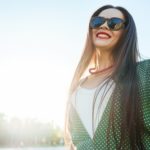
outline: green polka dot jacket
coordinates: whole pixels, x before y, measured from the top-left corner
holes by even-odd
[[[71,103],[71,112],[69,117],[71,121],[70,122],[70,131],[73,145],[78,149],[76,150],[107,150],[109,146],[110,150],[116,150],[116,145],[117,141],[120,137],[120,120],[121,122],[120,113],[120,96],[119,92],[115,92],[115,94],[113,94],[117,100],[117,101],[114,107],[115,107],[115,133],[116,137],[114,139],[113,134],[110,134],[110,142],[108,147],[106,140],[106,132],[108,125],[110,108],[111,106],[111,97],[105,109],[102,117],[94,134],[93,138],[92,139],[84,126],[73,105]],[[138,63],[137,72],[138,70],[138,83],[139,87],[140,95],[142,99],[142,106],[144,118],[144,135],[142,138],[146,150],[150,150],[150,60],[145,60],[143,61]],[[123,150],[130,150],[130,146],[127,140],[126,143],[123,148]]]

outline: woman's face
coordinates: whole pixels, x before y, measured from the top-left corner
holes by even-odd
[[[107,25],[107,21],[99,27],[95,29],[92,29],[92,34],[93,44],[94,44],[96,48],[105,49],[106,49],[110,50],[114,48],[114,47],[117,43],[121,37],[121,36],[123,33],[124,29],[122,29],[115,31],[110,30],[108,26]],[[110,18],[115,17],[120,18],[124,20],[125,20],[125,19],[122,12],[118,10],[113,8],[108,8],[110,9],[106,9],[101,12],[98,16],[100,16],[106,18]]]

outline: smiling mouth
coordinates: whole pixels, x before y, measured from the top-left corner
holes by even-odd
[[[111,36],[105,32],[100,32],[96,34],[96,37],[102,39],[107,39],[111,38]]]

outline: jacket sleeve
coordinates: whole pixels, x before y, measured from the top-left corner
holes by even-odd
[[[142,62],[141,62],[139,66],[138,67],[139,86],[139,91],[141,99],[142,105],[142,109],[144,125],[144,131],[143,142],[146,150],[150,148],[150,60],[146,60]]]

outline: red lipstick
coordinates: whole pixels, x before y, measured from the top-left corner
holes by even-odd
[[[104,32],[98,32],[96,35],[97,39],[98,38],[106,39],[111,38],[110,34],[107,34],[109,33],[102,31]]]

